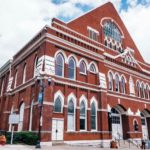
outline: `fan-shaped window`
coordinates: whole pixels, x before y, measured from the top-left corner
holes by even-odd
[[[58,96],[55,101],[54,106],[54,112],[62,112],[62,107],[61,98]]]
[[[111,111],[111,113],[115,114],[119,114],[119,112],[114,108],[112,108]]]
[[[59,53],[56,57],[55,66],[56,64],[55,70],[55,74],[59,76],[64,76],[64,59],[62,55],[60,54]]]
[[[111,37],[113,39],[118,42],[121,42],[121,34],[119,30],[115,24],[113,23],[115,22],[108,21],[104,23],[104,27],[103,28],[105,36]]]
[[[26,64],[25,64],[23,72],[23,79],[22,83],[25,83],[26,81]]]
[[[69,59],[68,70],[68,77],[71,79],[75,79],[76,67],[75,62],[76,61],[72,58]]]
[[[75,129],[75,111],[73,99],[71,99],[70,101],[69,99],[68,108],[68,130],[71,131]]]
[[[90,66],[90,72],[96,73],[96,68],[94,64],[92,63]]]
[[[121,79],[121,92],[124,93],[125,93],[125,80],[123,76]]]
[[[109,72],[109,90],[113,90],[113,76],[111,72]]]
[[[137,82],[136,87],[137,92],[137,96],[140,97],[140,84],[141,83]]]
[[[85,130],[86,128],[86,109],[84,101],[82,101],[80,105],[80,130]]]
[[[117,74],[115,77],[115,89],[118,93],[119,91],[119,76]]]
[[[80,68],[80,73],[82,73],[86,74],[86,66],[84,61],[81,61],[80,64],[79,68],[80,66],[79,70]]]
[[[96,130],[96,109],[95,104],[96,103],[92,102],[91,107],[91,128],[92,130]]]

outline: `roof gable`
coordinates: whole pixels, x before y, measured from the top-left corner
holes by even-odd
[[[140,53],[137,47],[134,42],[125,26],[118,13],[111,2],[109,2],[105,4],[83,15],[67,23],[67,26],[80,33],[86,36],[88,36],[87,26],[88,28],[89,26],[96,30],[100,33],[99,36],[99,42],[102,43],[103,43],[103,38],[104,38],[102,34],[102,27],[101,23],[104,18],[110,18],[117,23],[117,24],[122,32],[123,32],[124,38],[123,42],[124,48],[125,49],[128,47],[132,48],[135,52],[135,59],[139,61],[144,62],[143,58]]]

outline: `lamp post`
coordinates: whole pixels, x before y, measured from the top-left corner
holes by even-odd
[[[38,76],[37,79],[37,83],[38,83],[40,87],[40,91],[38,96],[38,100],[39,112],[39,125],[38,136],[38,140],[37,144],[35,148],[41,148],[40,141],[41,143],[41,131],[43,119],[42,113],[43,109],[44,94],[44,92],[46,87],[51,85],[52,81],[52,78],[51,77],[45,78],[41,76]],[[46,81],[47,79],[47,83]]]

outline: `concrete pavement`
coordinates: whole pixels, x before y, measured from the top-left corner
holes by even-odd
[[[41,150],[101,150],[99,149],[104,150],[110,150],[110,148],[102,148],[90,146],[75,146],[64,145],[60,146],[51,146],[53,147],[47,146],[42,146]],[[19,145],[7,145],[3,146],[0,146],[0,150],[35,150],[35,146]],[[134,149],[132,148],[128,149],[130,148],[123,148],[121,149],[130,150],[136,150],[139,148]]]

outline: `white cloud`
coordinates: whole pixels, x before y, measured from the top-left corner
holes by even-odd
[[[126,11],[122,11],[121,14],[121,16],[127,28],[140,51],[145,60],[150,63],[150,41],[149,43],[150,35],[150,28],[149,30],[150,25],[150,21],[148,20],[150,15],[150,5],[149,7],[145,7],[144,5],[139,4],[134,7],[130,7],[126,13]]]
[[[52,3],[52,0],[12,0],[14,1],[9,0],[1,1],[0,2],[0,66],[2,65],[18,51],[22,47],[46,24],[50,25],[52,17],[57,17],[59,16],[67,18],[74,18],[82,14],[83,14],[83,10],[75,6],[79,3],[82,5],[88,5],[92,7],[97,7],[102,4],[108,2],[108,0],[65,0],[65,2],[58,5]],[[150,37],[148,26],[150,26],[150,23],[148,22],[148,18],[150,15],[150,7],[145,7],[141,5],[135,5],[126,12],[121,10],[121,15],[131,34],[139,47],[142,51],[142,54],[145,54],[145,58],[149,60],[148,56],[149,52],[148,49],[150,46],[148,40]],[[121,0],[109,0],[113,2],[117,10],[119,11],[121,4]],[[140,22],[144,22],[143,26]],[[131,3],[130,6],[133,6]],[[138,16],[138,19],[135,17]],[[135,1],[137,0],[132,0]]]

